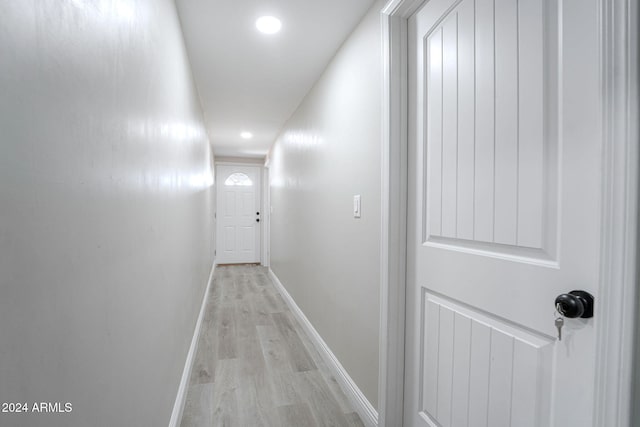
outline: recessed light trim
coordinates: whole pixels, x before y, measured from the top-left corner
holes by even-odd
[[[251,139],[253,136],[252,132],[244,131],[240,133],[241,138],[246,139]]]
[[[256,20],[256,28],[261,32],[265,34],[273,34],[277,33],[281,30],[282,26],[281,21],[277,18],[273,16],[262,16]]]

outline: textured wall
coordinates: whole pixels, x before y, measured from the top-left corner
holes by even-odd
[[[381,159],[381,110],[382,98],[380,10],[382,2],[377,2],[341,48],[324,73],[283,129],[270,153],[271,215],[271,264],[274,272],[372,404],[377,407],[379,314],[379,294]],[[362,217],[356,220],[352,215],[353,197],[357,193],[362,196]]]
[[[212,155],[205,133],[173,0],[29,0],[0,2],[0,402],[68,402],[73,405],[71,414],[0,414],[0,425],[13,427],[167,426],[212,261]]]

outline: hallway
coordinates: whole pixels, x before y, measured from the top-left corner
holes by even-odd
[[[354,427],[363,425],[315,349],[275,288],[264,267],[249,265],[217,267],[208,297],[197,353],[192,372],[181,427],[225,426],[306,427],[336,426]]]
[[[0,427],[173,427],[193,425],[377,426],[380,311],[381,150],[382,80],[380,11],[386,0],[245,2],[197,0],[65,0],[36,2],[0,2],[0,325],[0,402],[8,406],[0,414]],[[247,192],[236,191],[244,220],[236,241],[225,226],[223,195],[230,199],[224,165],[249,165],[256,174],[231,184],[253,189],[256,205],[245,204]],[[280,33],[263,32],[256,22],[269,15],[282,21]],[[229,241],[254,257],[251,261],[224,258]],[[37,403],[68,411],[46,415],[17,409],[17,402],[30,409]],[[259,262],[266,267],[217,267],[215,286],[211,278],[214,264]],[[286,307],[268,277],[296,300]],[[354,216],[352,208],[355,195],[362,201],[362,215]],[[211,289],[208,307],[202,297]]]
[[[627,427],[640,417],[640,299],[638,258],[640,174],[638,0],[269,0],[76,0],[0,1],[0,427],[550,427]]]

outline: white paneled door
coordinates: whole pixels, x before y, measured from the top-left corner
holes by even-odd
[[[409,426],[546,427],[593,426],[595,319],[566,319],[559,342],[555,321],[555,297],[577,289],[597,295],[600,235],[601,149],[598,0],[428,0],[409,20],[409,189],[407,288],[407,338],[405,390],[405,424]]]
[[[262,220],[260,210],[260,170],[259,166],[217,165],[217,233],[216,260],[217,264],[254,263],[260,262],[260,225]]]

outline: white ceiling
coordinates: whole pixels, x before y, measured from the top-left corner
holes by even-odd
[[[372,0],[176,0],[188,51],[204,113],[206,125],[216,156],[262,157],[267,153],[279,131],[313,85],[337,50],[372,4]],[[255,29],[255,20],[262,15],[273,15],[282,20],[282,31],[274,35],[264,35]],[[250,131],[255,136],[250,140],[244,140],[239,135],[241,131]]]

